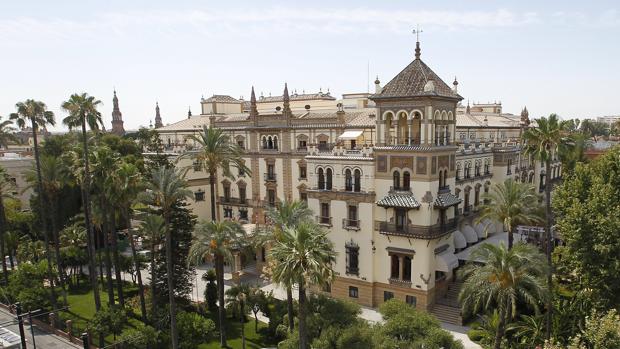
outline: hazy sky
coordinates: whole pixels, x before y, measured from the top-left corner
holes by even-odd
[[[620,81],[620,4],[616,1],[487,1],[480,0],[430,1],[268,1],[166,1],[146,0],[66,1],[7,1],[0,1],[0,116],[13,112],[15,103],[30,98],[42,100],[62,119],[61,102],[74,92],[88,92],[103,101],[102,111],[106,127],[110,127],[113,87],[117,89],[126,129],[134,129],[154,118],[155,101],[159,101],[164,124],[185,118],[189,106],[198,114],[201,96],[208,97],[215,93],[248,98],[252,84],[258,92],[280,94],[286,80],[290,89],[307,92],[330,89],[333,95],[366,91],[369,65],[371,85],[376,74],[385,84],[413,59],[415,39],[410,30],[418,24],[422,27],[422,59],[448,83],[458,76],[460,94],[469,100],[482,102],[502,100],[505,111],[516,113],[526,104],[532,117],[556,112],[564,117],[587,117],[620,113],[617,101]]]

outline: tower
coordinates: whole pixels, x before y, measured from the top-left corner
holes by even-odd
[[[255,126],[258,126],[258,116],[259,114],[257,108],[257,103],[255,93],[253,85],[251,90],[250,109],[250,113],[249,117],[253,122]]]
[[[113,103],[112,120],[112,133],[121,136],[125,134],[124,126],[123,125],[122,114],[119,108],[119,104],[118,100],[115,89],[114,91]]]
[[[287,83],[285,83],[285,85],[283,93],[283,110],[282,108],[283,115],[287,121],[287,125],[290,125],[290,120],[292,116],[292,111],[290,107],[290,98],[288,90]]]
[[[156,109],[155,124],[155,128],[159,128],[164,126],[163,125],[160,113],[160,109],[158,105],[158,102],[156,102]]]

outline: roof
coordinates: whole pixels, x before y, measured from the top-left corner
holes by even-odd
[[[301,94],[294,93],[289,96],[289,101],[313,100],[336,100],[336,98],[332,96],[328,93],[318,92],[319,93]],[[283,102],[283,96],[270,96],[266,97],[262,96],[258,98],[257,103]]]
[[[400,193],[394,192],[395,193],[390,193],[384,197],[380,200],[376,202],[377,205],[383,207],[388,207],[411,208],[418,208],[421,206],[420,204],[411,193],[407,192]]]
[[[242,102],[228,95],[213,95],[213,96],[203,100],[203,102],[210,102],[229,103],[240,103]]]
[[[459,99],[463,98],[456,93],[436,74],[420,59],[417,58],[406,67],[381,89],[381,92],[371,96],[371,99],[424,96],[438,96]]]
[[[456,124],[457,128],[464,127],[473,127],[477,128],[479,127],[502,128],[520,128],[519,120],[520,121],[519,117],[512,114],[501,114],[478,112],[473,112],[471,113],[464,113],[462,114],[458,113],[456,117]]]
[[[462,200],[451,193],[447,192],[448,193],[441,193],[437,195],[439,196],[435,199],[434,206],[436,207],[443,208],[447,208],[461,203],[463,201]]]

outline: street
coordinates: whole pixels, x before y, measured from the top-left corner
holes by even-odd
[[[34,329],[36,348],[41,349],[81,348],[82,347],[69,342],[63,338],[41,331],[35,325]],[[4,309],[0,309],[0,323],[8,323],[12,320],[14,320],[14,324],[1,326],[13,332],[19,336],[19,329],[15,315],[11,314]],[[29,324],[25,323],[24,328],[26,335],[28,349],[33,348],[32,335],[31,329]]]

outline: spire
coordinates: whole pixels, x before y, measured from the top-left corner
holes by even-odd
[[[291,112],[290,105],[290,99],[288,89],[286,81],[285,84],[283,96],[283,114],[289,116],[290,116]]]
[[[158,102],[156,102],[156,109],[155,124],[155,128],[159,128],[164,126],[163,125],[160,113],[160,109],[158,105]]]
[[[113,97],[113,101],[112,122],[112,132],[117,135],[121,136],[125,134],[124,126],[123,125],[122,114],[119,107],[119,104],[116,92],[114,89]]]
[[[188,118],[190,118],[192,116],[191,107],[190,105],[188,108]]]
[[[467,105],[466,110],[466,114],[470,114],[470,108],[469,99]]]
[[[250,119],[252,119],[257,123],[258,114],[256,98],[256,97],[253,85],[251,89],[250,108]]]
[[[454,93],[458,93],[458,84],[459,84],[457,80],[457,79],[456,75],[453,83],[453,89]]]
[[[521,124],[525,126],[529,126],[530,122],[529,117],[529,113],[527,109],[527,107],[524,107],[521,113]]]
[[[416,36],[416,44],[415,55],[415,59],[418,60],[420,59],[421,51],[420,47],[419,34],[423,32],[423,31],[419,29],[419,26],[418,26],[412,31]]]

